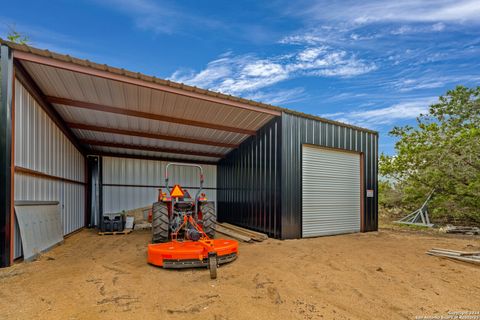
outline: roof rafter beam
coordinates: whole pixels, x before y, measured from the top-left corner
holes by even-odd
[[[133,155],[117,153],[106,152],[98,151],[91,151],[90,154],[95,155],[107,157],[125,158],[130,159],[150,160],[159,161],[175,162],[190,163],[202,164],[211,165],[217,165],[217,162],[212,161],[196,160],[176,159],[178,158],[166,157],[145,156],[139,155]]]
[[[118,114],[160,121],[205,128],[249,135],[255,135],[256,131],[210,123],[173,117],[157,114],[150,113],[128,109],[121,108],[86,102],[64,98],[49,96],[46,97],[50,103],[63,105],[69,107],[81,108],[103,112]]]
[[[215,158],[223,158],[226,156],[221,153],[214,153],[198,151],[187,150],[183,150],[170,148],[147,146],[135,144],[128,144],[112,142],[95,140],[88,139],[79,140],[81,143],[94,146],[110,147],[115,148],[127,149],[148,151],[169,153],[198,156],[208,157]]]
[[[79,73],[130,84],[180,95],[201,100],[225,105],[229,106],[276,116],[281,116],[281,111],[264,107],[241,102],[207,94],[196,92],[161,84],[154,82],[128,76],[77,64],[31,53],[14,50],[14,57],[17,59],[27,61]]]
[[[129,130],[106,127],[99,126],[89,125],[78,123],[67,122],[66,125],[73,129],[78,129],[91,131],[108,133],[147,138],[172,141],[179,142],[189,143],[203,145],[207,145],[219,147],[232,148],[237,148],[239,144],[234,144],[211,141],[178,136],[159,134],[140,131]]]

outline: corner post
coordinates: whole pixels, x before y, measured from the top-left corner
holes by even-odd
[[[13,130],[13,119],[14,115],[13,104],[13,52],[8,46],[0,45],[0,80],[1,84],[0,95],[0,267],[7,267],[11,265],[13,260],[13,166],[13,141],[14,137]]]

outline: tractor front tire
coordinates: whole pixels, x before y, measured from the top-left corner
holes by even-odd
[[[168,208],[166,203],[162,202],[156,202],[153,204],[152,215],[152,243],[161,243],[169,241],[169,221]]]
[[[203,227],[203,231],[206,233],[209,238],[213,239],[215,235],[215,229],[217,218],[215,208],[215,203],[213,202],[205,202],[200,205],[200,209],[202,213]]]

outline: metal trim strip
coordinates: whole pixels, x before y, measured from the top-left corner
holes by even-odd
[[[69,179],[56,176],[48,174],[38,171],[18,166],[15,166],[15,172],[44,178],[54,180],[82,185],[84,186],[87,183],[83,182]]]

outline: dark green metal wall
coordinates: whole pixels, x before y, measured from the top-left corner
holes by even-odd
[[[357,130],[353,128],[283,113],[282,118],[282,212],[282,233],[282,238],[301,238],[302,231],[302,144],[309,144],[360,152],[364,153],[364,211],[365,231],[377,230],[378,226],[378,199],[377,176],[378,150],[378,137],[376,133]],[[374,198],[367,198],[366,189],[374,189]]]
[[[376,133],[290,114],[284,113],[264,126],[254,137],[250,137],[218,164],[217,180],[218,214],[219,221],[228,222],[267,233],[271,236],[284,239],[300,238],[302,234],[302,144],[309,144],[364,153],[364,222],[366,231],[377,230],[378,224],[378,191],[377,184],[378,138]],[[374,198],[367,198],[366,189],[374,190]]]
[[[271,237],[280,238],[281,203],[281,120],[279,116],[266,124],[256,135],[249,138],[240,145],[240,147],[231,152],[226,158],[221,160],[217,167],[217,191],[218,221],[223,222],[228,222],[266,233]]]

